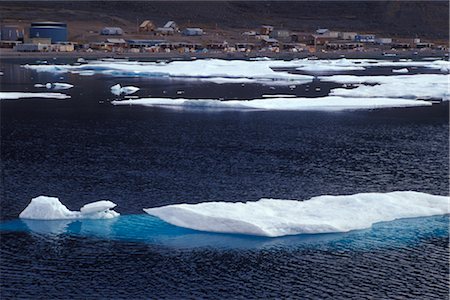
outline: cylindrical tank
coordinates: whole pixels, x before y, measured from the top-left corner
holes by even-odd
[[[67,42],[67,24],[58,22],[35,22],[31,24],[30,31],[30,38],[51,38],[51,43],[62,42]]]

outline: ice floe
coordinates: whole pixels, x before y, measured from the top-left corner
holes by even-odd
[[[65,94],[59,93],[44,93],[24,92],[0,92],[0,99],[3,100],[8,100],[26,98],[41,98],[62,99],[66,99],[70,98],[70,96]]]
[[[72,88],[73,86],[72,84],[56,82],[55,83],[37,84],[34,85],[34,87],[43,88],[51,89],[56,90],[63,90]]]
[[[19,217],[24,219],[47,220],[81,219],[107,219],[119,216],[120,214],[111,209],[117,206],[115,203],[105,200],[94,202],[84,205],[79,211],[71,211],[56,198],[54,197],[40,196],[36,198],[33,198],[28,206],[20,213]]]
[[[169,98],[145,98],[116,101],[112,101],[112,105],[139,105],[180,109],[230,109],[239,110],[243,109],[266,110],[295,110],[299,111],[310,110],[330,111],[383,108],[419,106],[428,106],[432,104],[426,101],[389,98],[353,98],[333,96],[310,98],[302,98],[298,97],[292,98],[268,98],[248,100],[237,100],[223,101],[215,99],[193,99],[179,98],[175,99]]]
[[[284,82],[307,82],[312,81],[313,77],[308,75],[292,74],[285,71],[276,71],[272,68],[295,67],[296,62],[292,61],[270,60],[255,61],[235,60],[207,59],[191,61],[173,61],[168,63],[162,62],[142,62],[117,60],[107,61],[101,60],[91,61],[87,64],[81,65],[25,65],[24,67],[36,70],[42,72],[60,73],[71,72],[92,71],[96,73],[114,76],[141,77],[161,77],[183,79],[189,79],[196,78],[205,81],[209,81],[217,83],[241,83],[265,81],[277,81],[278,85]]]
[[[406,68],[402,68],[400,69],[393,69],[392,72],[395,73],[407,73],[410,71]]]
[[[428,99],[432,98],[446,100],[450,100],[449,85],[450,75],[442,74],[413,74],[415,75],[370,76],[341,75],[325,76],[318,77],[322,81],[326,81],[344,84],[365,84],[352,89],[338,88],[331,90],[330,95],[333,96],[369,98],[376,97],[420,99]]]
[[[112,94],[113,93],[115,95],[119,95],[123,94],[128,95],[132,94],[140,90],[138,87],[130,86],[126,86],[122,87],[120,84],[116,84],[110,88]]]
[[[203,231],[242,234],[275,237],[288,235],[342,232],[370,228],[374,223],[392,221],[396,219],[450,214],[450,198],[446,196],[439,196],[409,191],[402,192],[380,193],[365,193],[341,196],[318,196],[305,201],[269,199],[264,199],[254,202],[237,203],[223,202],[209,202],[197,204],[180,204],[144,209],[146,213],[158,217],[164,221],[177,226]]]

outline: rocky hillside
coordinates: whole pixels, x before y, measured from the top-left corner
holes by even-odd
[[[436,39],[448,39],[449,31],[449,1],[285,1],[222,1],[184,1],[180,2],[172,1],[75,1],[68,2],[34,1],[30,2],[0,2],[0,9],[4,23],[15,22],[25,23],[30,21],[43,20],[65,21],[69,23],[73,37],[81,35],[90,28],[106,26],[120,26],[132,29],[136,28],[136,23],[146,19],[154,20],[160,25],[169,20],[175,20],[182,26],[198,26],[206,28],[219,28],[232,31],[240,31],[254,28],[262,24],[302,31],[313,30],[319,27],[326,27],[331,29],[364,32],[371,32],[398,37],[418,37]]]

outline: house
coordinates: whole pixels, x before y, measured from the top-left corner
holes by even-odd
[[[325,28],[319,28],[321,29],[317,29],[316,32],[317,35],[323,35],[327,33],[328,31],[329,33],[329,30]]]
[[[255,48],[255,44],[251,43],[236,43],[235,46],[236,51],[243,52],[248,52],[254,49]]]
[[[273,38],[266,38],[262,39],[262,44],[265,46],[278,46],[279,42],[277,39]]]
[[[183,35],[188,36],[200,36],[204,34],[203,30],[200,28],[185,28],[182,33]]]
[[[325,45],[326,47],[326,49],[335,50],[344,50],[362,48],[363,46],[363,44],[362,43],[350,42],[330,42]]]
[[[15,25],[5,25],[1,27],[1,40],[6,41],[15,41],[23,39],[24,35],[24,30]]]
[[[165,40],[145,40],[134,39],[130,40],[127,40],[128,46],[131,48],[147,48],[155,46],[158,46],[166,42]]]
[[[263,35],[268,35],[272,32],[274,28],[273,26],[264,25],[260,27],[260,34]]]
[[[375,35],[371,34],[359,34],[355,36],[355,41],[357,42],[370,43],[374,43],[375,41]]]
[[[277,29],[279,30],[274,30],[268,35],[272,38],[288,38],[290,35],[290,31],[288,30],[283,30]]]
[[[339,39],[346,40],[355,40],[355,36],[358,34],[355,32],[339,32],[338,37]]]
[[[176,32],[175,31],[173,28],[169,27],[165,28],[167,27],[160,27],[155,30],[155,34],[164,36],[167,35],[172,35]]]
[[[156,28],[155,24],[152,21],[148,20],[144,20],[139,26],[139,32],[148,32],[152,31]]]
[[[178,31],[179,29],[178,25],[173,21],[169,21],[162,27],[165,28],[172,28],[174,31]]]
[[[308,45],[314,45],[314,39],[315,41],[314,35],[313,35],[309,33],[300,33],[302,32],[298,33],[291,34],[291,42],[296,43],[302,43]]]
[[[106,27],[101,30],[101,35],[122,35],[124,33],[122,29],[119,27]]]
[[[392,44],[392,38],[376,38],[375,41],[376,44],[383,45]]]

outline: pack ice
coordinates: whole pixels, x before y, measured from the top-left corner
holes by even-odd
[[[110,102],[114,105],[139,105],[177,109],[227,109],[240,110],[244,109],[263,110],[290,110],[305,111],[309,110],[322,111],[337,111],[346,110],[371,109],[397,107],[425,106],[429,106],[432,104],[426,101],[389,98],[377,98],[347,97],[331,96],[312,98],[293,97],[285,97],[266,98],[247,100],[237,100],[223,101],[215,99],[191,99],[179,98],[175,99],[167,98],[144,98]]]
[[[394,219],[421,217],[446,214],[450,213],[450,198],[446,196],[439,196],[410,191],[399,191],[387,193],[364,193],[351,195],[331,196],[327,195],[315,197],[305,201],[268,199],[261,199],[255,202],[238,202],[234,203],[226,202],[209,202],[197,204],[180,204],[144,209],[146,213],[158,217],[164,221],[177,226],[203,231],[252,235],[275,237],[287,235],[344,232],[369,228],[375,223],[396,220]]]
[[[71,211],[55,197],[40,196],[36,198],[33,198],[28,206],[20,213],[19,217],[24,219],[47,220],[81,219],[109,219],[121,215],[113,210],[112,209],[117,205],[110,201],[104,200],[93,202],[85,205],[78,211]]]

